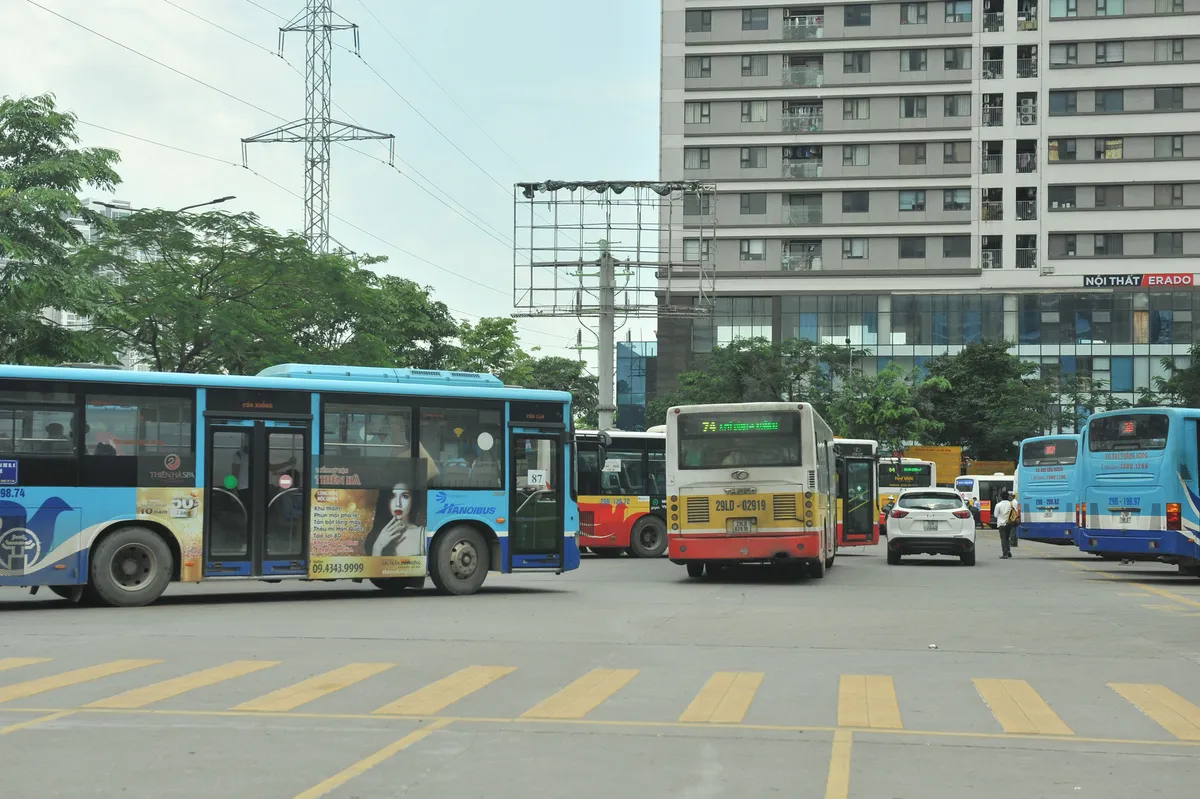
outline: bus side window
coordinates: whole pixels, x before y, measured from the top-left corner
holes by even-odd
[[[666,454],[664,450],[657,450],[651,449],[648,453],[647,489],[650,495],[656,495],[661,496],[666,494]]]
[[[592,496],[600,494],[600,475],[599,452],[598,447],[593,443],[579,442],[577,446],[577,455],[578,481],[577,494],[585,496]]]
[[[643,454],[641,450],[624,450],[608,449],[605,453],[606,461],[619,460],[621,465],[620,472],[602,472],[602,487],[604,495],[646,495],[646,482],[643,464]]]
[[[75,395],[67,392],[65,384],[31,384],[28,391],[0,391],[0,457],[18,460],[19,483],[24,486],[71,486],[77,484],[78,468],[77,450],[79,435],[74,406]]]

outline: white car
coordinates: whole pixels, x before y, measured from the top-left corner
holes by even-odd
[[[894,506],[887,519],[887,559],[889,565],[898,565],[904,555],[931,554],[957,555],[965,566],[974,566],[976,561],[976,534],[974,520],[969,508],[956,490],[947,488],[904,489],[898,496]]]

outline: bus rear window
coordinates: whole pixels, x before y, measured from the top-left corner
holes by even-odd
[[[792,467],[801,465],[801,418],[798,412],[727,412],[703,414],[685,414],[678,417],[679,469],[707,469],[745,466],[768,467]]]
[[[932,466],[928,464],[918,464],[902,463],[897,466],[895,463],[879,463],[879,487],[884,488],[899,488],[926,487],[931,485]]]
[[[956,480],[955,487],[959,492],[969,493],[974,490],[975,486],[974,480],[969,478],[960,478]]]
[[[1078,443],[1072,439],[1029,442],[1022,447],[1021,460],[1023,466],[1067,465],[1075,465],[1078,452]]]
[[[1164,414],[1126,414],[1095,419],[1089,423],[1089,451],[1096,452],[1138,450],[1165,450],[1170,422],[1169,417]]]

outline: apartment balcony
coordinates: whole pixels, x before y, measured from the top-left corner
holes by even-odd
[[[981,74],[983,79],[1000,79],[1004,77],[1003,59],[986,59],[981,62]]]
[[[815,253],[787,253],[785,252],[782,257],[781,271],[819,271],[822,267],[822,256],[819,252]]]
[[[817,161],[807,161],[803,162],[784,163],[782,170],[782,177],[786,178],[801,179],[821,178],[823,169],[823,162]]]
[[[1001,174],[1003,171],[1003,155],[984,155],[982,159],[982,174]]]
[[[1003,201],[981,201],[981,219],[984,221],[1003,221]]]
[[[784,19],[783,30],[784,40],[798,41],[822,39],[824,35],[824,15],[809,15],[807,16],[790,17]]]
[[[1037,202],[1034,200],[1018,200],[1016,203],[1016,219],[1020,221],[1031,221],[1037,219]]]
[[[1029,58],[1017,59],[1017,78],[1036,78],[1038,75],[1037,63],[1036,59]]]
[[[1004,16],[1003,12],[996,12],[994,13],[985,13],[983,16],[983,32],[1002,32],[1004,29]]]
[[[1003,124],[1003,107],[985,107],[982,111],[982,122],[983,126],[999,126]]]
[[[812,67],[799,66],[795,67],[784,67],[782,81],[785,87],[823,87],[824,72],[822,67]]]
[[[1027,174],[1037,172],[1037,152],[1016,152],[1016,162],[1017,172]]]
[[[998,269],[1002,268],[1002,250],[998,249],[992,250],[982,250],[981,255],[981,264],[983,269]]]
[[[782,132],[794,133],[815,132],[823,131],[823,113],[799,113],[785,112],[781,118],[781,126]]]
[[[1017,29],[1020,31],[1034,31],[1038,30],[1037,8],[1033,8],[1027,15],[1019,15]]]
[[[797,206],[787,206],[785,215],[786,223],[790,225],[817,225],[822,224],[823,216],[823,208],[820,206],[809,206],[799,205]]]
[[[1016,268],[1027,269],[1037,268],[1037,252],[1036,248],[1017,248],[1015,252],[1016,256]]]

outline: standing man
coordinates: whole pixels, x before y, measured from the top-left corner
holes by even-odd
[[[993,507],[993,517],[996,521],[1002,548],[1001,559],[1007,559],[1012,557],[1010,549],[1010,536],[1012,532],[1012,523],[1010,519],[1010,513],[1014,507],[1008,491],[1002,491],[1001,496],[1001,501]]]

